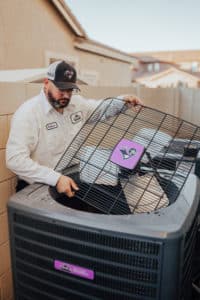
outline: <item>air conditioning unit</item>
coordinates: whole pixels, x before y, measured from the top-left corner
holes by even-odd
[[[121,100],[117,99],[109,99],[102,103],[91,116],[67,149],[56,167],[60,172],[73,178],[79,184],[79,189],[74,198],[69,199],[64,195],[58,194],[55,188],[39,184],[30,185],[12,197],[9,203],[9,217],[15,297],[16,300],[70,300],[108,300],[187,300],[191,299],[192,283],[192,263],[197,231],[197,219],[200,193],[199,180],[195,174],[195,164],[198,159],[199,143],[199,127],[170,115],[144,106],[138,111],[127,109],[122,105],[121,111],[109,118]]]

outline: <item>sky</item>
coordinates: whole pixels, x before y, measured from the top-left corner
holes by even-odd
[[[122,51],[132,53],[137,52],[154,51],[177,50],[187,50],[192,49],[200,50],[200,0],[64,0],[81,25],[89,37],[89,38]]]

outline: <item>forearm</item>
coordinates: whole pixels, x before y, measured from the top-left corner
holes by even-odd
[[[6,158],[6,163],[8,168],[17,175],[21,178],[29,183],[35,183],[37,182],[55,186],[61,174],[57,172],[52,169],[45,166],[43,166],[34,161],[26,155],[15,155],[9,156],[7,153]]]
[[[107,99],[103,100],[105,101],[97,102],[101,105],[98,105],[91,116],[90,115],[89,122],[92,123],[101,120],[103,121],[104,120],[114,116],[127,109],[127,108],[124,101],[123,102],[123,98],[109,98]]]

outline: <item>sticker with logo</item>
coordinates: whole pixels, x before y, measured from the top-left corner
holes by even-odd
[[[58,260],[54,260],[54,267],[56,270],[71,274],[72,275],[84,278],[84,279],[93,280],[94,280],[95,275],[93,270],[83,267]]]
[[[46,124],[46,128],[47,130],[51,130],[57,128],[58,126],[57,122],[54,122]]]
[[[83,118],[82,112],[80,111],[78,112],[76,112],[70,115],[71,122],[74,124],[79,123]]]
[[[110,160],[112,162],[118,165],[128,169],[134,169],[137,165],[144,153],[145,149],[146,148],[142,145],[134,141],[123,138],[119,142],[115,147],[111,155]]]

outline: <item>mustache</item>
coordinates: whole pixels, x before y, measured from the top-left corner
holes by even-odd
[[[63,101],[61,100],[69,101],[71,99],[67,98],[60,98],[56,100],[59,101]]]

